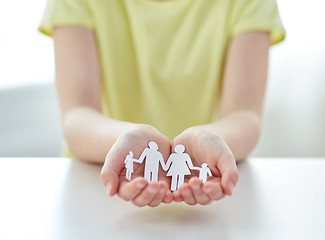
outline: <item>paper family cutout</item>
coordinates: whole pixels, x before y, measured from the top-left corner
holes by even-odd
[[[168,171],[166,176],[172,176],[171,185],[171,190],[173,191],[178,190],[180,186],[184,183],[184,179],[185,175],[191,175],[190,169],[199,171],[199,178],[204,184],[207,180],[207,175],[212,176],[212,174],[209,168],[207,163],[203,163],[200,167],[194,167],[190,157],[185,151],[185,146],[181,144],[174,146],[175,153],[172,153],[165,164],[162,154],[158,150],[158,145],[152,141],[148,143],[148,147],[144,149],[142,153],[138,159],[133,158],[133,153],[131,150],[124,160],[126,171],[126,178],[131,181],[131,176],[134,171],[133,168],[133,163],[137,163],[141,164],[145,159],[144,178],[149,182],[158,181],[159,162],[164,171]]]

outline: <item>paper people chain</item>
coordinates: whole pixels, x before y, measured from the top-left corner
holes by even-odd
[[[133,157],[133,153],[131,150],[124,160],[126,171],[126,178],[131,181],[131,176],[133,172],[133,163],[142,163],[145,159],[145,163],[144,178],[149,182],[158,181],[158,177],[159,163],[160,163],[164,171],[168,171],[166,176],[172,176],[171,185],[171,190],[173,191],[178,190],[180,186],[184,183],[184,179],[185,175],[191,175],[190,169],[199,171],[199,178],[203,183],[207,181],[207,175],[212,176],[212,174],[209,168],[207,163],[203,163],[200,167],[194,167],[190,157],[185,151],[185,146],[181,144],[174,146],[175,153],[171,154],[168,159],[166,165],[164,162],[163,156],[158,150],[158,145],[152,141],[148,143],[148,147],[144,149],[138,160]]]

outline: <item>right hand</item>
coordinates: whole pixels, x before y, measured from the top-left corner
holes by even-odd
[[[105,160],[101,173],[101,179],[109,196],[113,196],[116,194],[123,199],[127,201],[130,201],[137,206],[142,207],[147,205],[153,207],[158,206],[161,202],[170,203],[173,199],[173,195],[169,189],[170,183],[170,178],[166,177],[166,173],[159,167],[159,181],[148,183],[144,176],[143,178],[145,162],[141,164],[134,163],[134,171],[132,175],[132,180],[128,181],[125,176],[126,172],[124,164],[125,158],[131,150],[134,154],[134,158],[138,159],[145,148],[148,147],[148,143],[152,141],[156,142],[160,148],[157,150],[161,152],[165,160],[169,157],[171,144],[168,138],[163,135],[153,127],[148,125],[137,124],[135,127],[121,134],[108,153]]]

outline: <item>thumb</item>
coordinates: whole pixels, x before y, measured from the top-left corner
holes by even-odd
[[[109,152],[105,158],[105,162],[102,168],[100,175],[101,180],[104,185],[108,195],[110,196],[114,196],[118,191],[119,187],[119,176],[121,171],[124,167],[124,159],[120,156],[114,155]]]
[[[221,155],[217,162],[218,166],[216,167],[218,168],[220,172],[222,177],[221,179],[221,183],[223,190],[226,195],[232,195],[233,191],[234,188],[238,181],[239,176],[238,175],[238,171],[235,158],[230,150],[231,149],[225,149],[223,153]]]

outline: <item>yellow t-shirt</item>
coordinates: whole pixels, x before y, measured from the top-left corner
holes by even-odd
[[[54,26],[73,25],[82,26],[92,29],[95,33],[97,40],[100,58],[102,75],[102,91],[103,113],[113,118],[126,121],[149,124],[155,127],[171,140],[185,129],[191,126],[210,122],[215,118],[218,111],[224,61],[228,42],[233,36],[246,31],[270,31],[272,43],[277,43],[283,40],[285,33],[278,12],[276,0],[167,0],[163,1],[151,0],[49,0],[44,16],[39,29],[45,34],[50,35]]]

